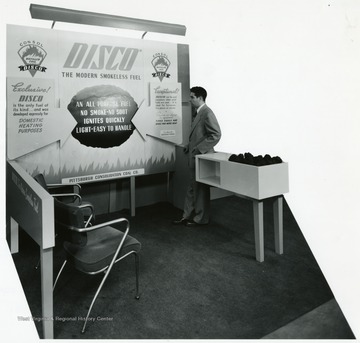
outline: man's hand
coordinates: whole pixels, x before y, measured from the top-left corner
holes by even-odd
[[[199,149],[195,147],[192,151],[192,154],[195,155],[200,154],[200,153]]]

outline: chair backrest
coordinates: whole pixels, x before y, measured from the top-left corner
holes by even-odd
[[[55,222],[55,227],[57,232],[63,240],[82,245],[85,245],[87,241],[87,233],[81,233],[71,230],[72,227],[81,228],[85,227],[85,219],[84,214],[81,208],[77,205],[64,203],[54,198],[54,202]]]
[[[46,183],[44,176],[42,173],[40,173],[35,176],[34,177],[34,178],[45,190],[49,192],[49,190]]]

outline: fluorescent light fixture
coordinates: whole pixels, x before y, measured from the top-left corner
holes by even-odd
[[[46,6],[35,4],[30,4],[30,12],[33,19],[37,19],[50,20],[54,22],[64,22],[89,25],[112,27],[124,29],[138,30],[148,32],[153,32],[180,35],[185,36],[186,31],[186,27],[182,25],[132,18],[105,14],[54,7]]]

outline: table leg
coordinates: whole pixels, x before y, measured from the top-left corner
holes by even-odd
[[[49,248],[47,249],[40,249],[41,267],[41,283],[42,305],[43,337],[45,339],[54,339],[53,320],[53,248]]]
[[[276,199],[273,205],[274,219],[274,230],[275,238],[275,252],[278,254],[283,254],[283,199],[281,196],[277,198]]]
[[[170,189],[170,188],[171,173],[167,171],[167,196],[168,202],[173,203],[172,195],[173,195]]]
[[[131,177],[130,178],[130,202],[131,216],[135,216],[135,177],[133,176]]]
[[[19,251],[19,226],[17,222],[11,217],[10,218],[10,250],[11,254],[18,253]]]
[[[116,205],[116,199],[117,197],[116,192],[117,184],[116,182],[112,182],[110,183],[109,192],[109,211],[110,213],[115,212],[117,208]]]
[[[264,234],[263,213],[263,202],[254,200],[253,202],[254,224],[255,242],[256,256],[256,260],[260,262],[264,262]]]

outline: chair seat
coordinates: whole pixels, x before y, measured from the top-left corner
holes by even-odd
[[[83,246],[69,242],[64,242],[64,248],[70,260],[72,261],[76,269],[86,273],[93,273],[103,269],[109,265],[124,234],[124,233],[110,226],[106,226],[100,230],[95,230],[87,233],[87,241],[85,246]],[[140,242],[134,238],[128,235],[118,256],[117,259],[132,251],[139,252],[141,248]]]

